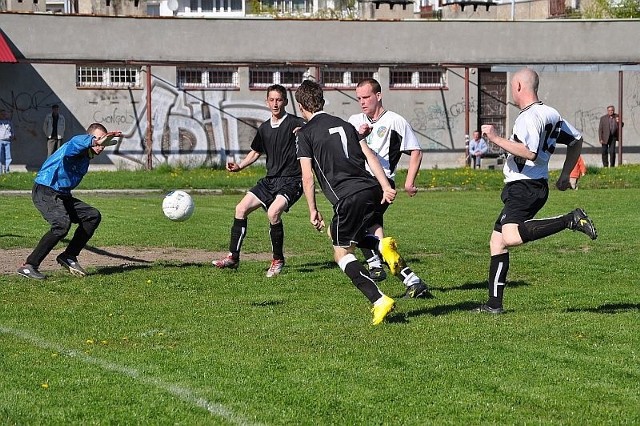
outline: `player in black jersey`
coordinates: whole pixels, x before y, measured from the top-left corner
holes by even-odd
[[[261,207],[266,210],[270,224],[270,235],[273,254],[273,259],[267,273],[267,277],[273,277],[281,272],[285,262],[283,251],[284,231],[281,215],[289,210],[292,205],[299,200],[302,195],[300,164],[297,160],[296,152],[295,133],[304,123],[302,119],[286,112],[285,108],[288,103],[286,89],[280,85],[268,86],[266,103],[271,112],[271,117],[260,126],[251,146],[251,150],[240,163],[228,162],[226,167],[229,172],[237,172],[251,165],[264,153],[266,157],[267,174],[250,190],[236,206],[229,247],[229,254],[222,259],[212,262],[216,267],[236,269],[239,265],[241,247],[247,231],[247,218],[250,213]]]
[[[324,219],[316,206],[314,172],[324,194],[333,206],[334,214],[329,228],[334,250],[334,259],[353,283],[372,303],[373,325],[380,324],[394,308],[395,301],[381,292],[367,271],[354,254],[356,247],[378,249],[394,275],[398,274],[405,262],[397,252],[395,240],[389,236],[381,240],[366,232],[383,203],[392,203],[397,193],[391,186],[375,154],[359,136],[355,128],[349,122],[323,112],[324,101],[322,89],[319,84],[307,80],[302,83],[295,94],[302,115],[308,123],[297,133],[298,155],[302,170],[303,189],[308,205],[312,225],[320,232],[324,226]],[[374,177],[366,170],[365,163],[369,164]]]

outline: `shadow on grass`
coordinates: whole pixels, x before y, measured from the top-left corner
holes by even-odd
[[[487,281],[480,282],[471,282],[459,285],[459,286],[444,288],[434,287],[430,287],[431,290],[435,290],[443,292],[464,290],[468,290],[487,289]],[[516,288],[520,287],[529,286],[528,282],[520,281],[510,281],[507,283],[507,287],[512,288]]]
[[[475,301],[466,301],[448,305],[441,305],[430,307],[425,307],[409,311],[404,315],[408,318],[426,315],[434,316],[438,316],[447,315],[456,312],[463,311],[468,312],[475,308],[479,306],[483,302]]]
[[[97,267],[95,274],[104,275],[108,275],[117,274],[130,271],[153,268],[158,266],[174,268],[191,267],[209,267],[208,264],[190,262],[170,261],[161,261],[153,262],[145,261],[146,263],[139,264],[135,263],[129,264],[124,264],[116,266]]]
[[[250,302],[249,304],[250,306],[259,307],[266,307],[282,305],[285,302],[281,300],[272,300],[268,301],[260,301]]]
[[[332,261],[328,262],[317,262],[305,263],[296,268],[296,272],[306,273],[313,272],[316,270],[325,270],[338,268],[338,266],[335,262]]]
[[[590,312],[604,314],[614,314],[624,312],[640,311],[640,304],[622,303],[609,303],[611,304],[606,304],[593,308],[570,308],[565,310],[565,312]]]
[[[145,263],[151,264],[152,262],[147,260],[129,256],[119,254],[110,252],[99,248],[87,245],[84,249],[92,253],[116,259],[119,259],[132,262]]]

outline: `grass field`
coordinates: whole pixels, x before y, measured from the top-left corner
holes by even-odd
[[[386,323],[373,328],[368,303],[333,262],[328,238],[312,229],[303,199],[285,217],[287,265],[282,275],[267,280],[265,262],[243,260],[238,271],[217,270],[209,264],[185,260],[126,268],[89,268],[90,275],[82,280],[57,270],[44,282],[30,281],[16,275],[0,275],[0,424],[334,424],[338,425],[511,424],[640,424],[640,222],[636,211],[640,194],[638,166],[590,172],[579,191],[553,192],[540,217],[563,214],[580,205],[593,217],[600,235],[596,241],[569,231],[512,250],[508,285],[505,291],[506,314],[497,317],[468,312],[486,297],[489,234],[499,209],[500,172],[471,174],[463,170],[421,171],[420,186],[445,188],[437,191],[423,191],[411,200],[402,193],[386,217],[388,234],[396,236],[405,259],[432,286],[435,300],[400,300]],[[103,221],[90,246],[182,247],[226,251],[233,209],[241,195],[195,194],[196,214],[186,223],[173,223],[161,216],[162,192],[143,194],[84,194],[80,197],[102,210]],[[102,179],[126,188],[238,188],[252,185],[260,174],[239,177],[231,184],[223,172],[172,171],[129,178],[123,173],[88,175],[88,188]],[[33,247],[47,228],[26,194],[0,195],[0,249]],[[266,216],[258,211],[249,218],[249,233],[242,251],[257,253],[270,252]],[[3,189],[28,189],[33,175],[23,173],[0,180]],[[380,287],[393,298],[403,293],[401,282],[390,276]],[[322,210],[330,216],[328,204],[321,203]]]

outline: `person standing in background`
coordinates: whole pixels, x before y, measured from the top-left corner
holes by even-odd
[[[65,119],[63,115],[59,114],[59,105],[55,104],[52,107],[52,111],[46,117],[43,126],[43,130],[47,138],[47,157],[49,157],[62,145],[65,129]]]
[[[0,112],[0,174],[10,172],[10,165],[12,160],[11,153],[11,142],[15,140],[15,136],[12,123],[8,111],[2,109]]]
[[[619,139],[618,128],[624,126],[624,123],[621,123],[619,115],[615,113],[615,109],[613,105],[609,105],[607,108],[607,114],[600,118],[599,127],[599,141],[602,147],[602,159],[603,167],[615,167],[616,153],[616,143]]]

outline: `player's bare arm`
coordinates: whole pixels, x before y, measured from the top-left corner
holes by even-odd
[[[308,205],[310,221],[316,230],[321,231],[325,226],[323,218],[320,212],[318,211],[315,196],[315,182],[312,167],[311,158],[301,158],[299,159],[301,167],[303,191]]]
[[[363,138],[368,136],[370,133],[372,129],[372,128],[369,124],[365,123],[364,123],[362,124],[361,124],[358,130],[359,136]]]
[[[507,139],[502,137],[497,134],[493,125],[482,125],[481,130],[487,141],[492,142],[512,155],[529,160],[535,160],[537,154],[529,150],[524,144]]]
[[[571,187],[570,182],[570,174],[576,164],[581,153],[583,142],[582,138],[575,141],[571,144],[567,146],[567,150],[565,159],[561,173],[556,183],[556,187],[561,191],[565,191]]]
[[[423,155],[421,150],[412,150],[410,153],[409,167],[407,173],[407,175],[404,186],[406,193],[411,197],[415,196],[419,190],[415,185],[415,180],[419,171]]]
[[[381,200],[381,204],[385,202],[391,203],[395,200],[396,192],[391,186],[381,165],[375,153],[368,146],[364,140],[360,140],[360,145],[366,157],[369,167],[383,189],[383,199]]]
[[[227,171],[232,172],[238,172],[252,164],[262,155],[258,151],[251,150],[246,156],[240,163],[236,163],[232,161],[227,163],[226,166]]]
[[[112,132],[108,132],[101,136],[96,138],[94,142],[96,144],[94,145],[107,146],[111,146],[116,144],[118,142],[113,139],[119,138],[122,136],[122,132],[118,131],[110,131]]]

